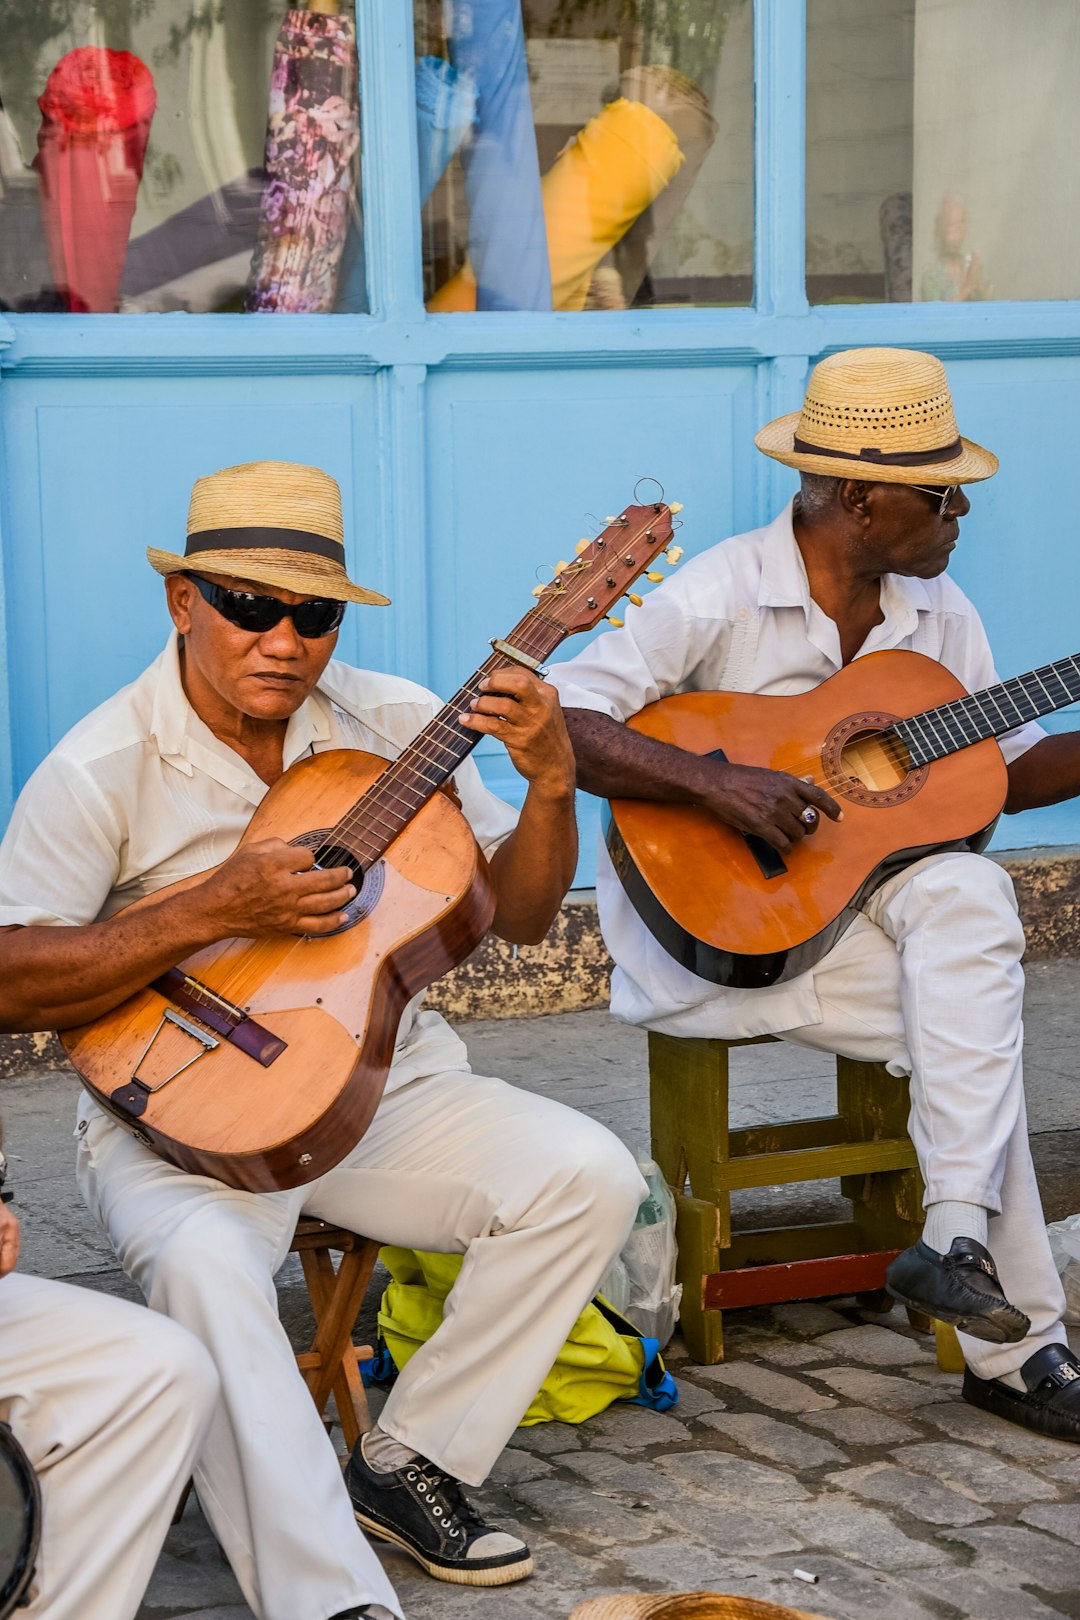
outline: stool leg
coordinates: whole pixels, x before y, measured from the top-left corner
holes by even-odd
[[[714,1365],[724,1360],[723,1317],[721,1309],[705,1309],[704,1290],[708,1276],[717,1269],[718,1235],[718,1211],[715,1204],[680,1195],[677,1199],[677,1278],[684,1288],[680,1308],[680,1324],[689,1356],[699,1365]]]
[[[852,1200],[853,1216],[862,1231],[864,1252],[906,1248],[917,1240],[921,1228],[923,1185],[912,1147],[910,1168],[841,1178],[842,1193]],[[873,1064],[837,1057],[838,1114],[846,1121],[851,1142],[906,1138],[909,1109],[908,1087],[905,1078],[891,1075],[883,1064]]]
[[[301,1260],[316,1321],[316,1332],[312,1347],[314,1364],[304,1375],[320,1415],[333,1391],[344,1434],[349,1447],[371,1425],[351,1335],[378,1252],[378,1245],[372,1241],[343,1254],[336,1272],[327,1249],[301,1250]]]
[[[649,1047],[652,1154],[677,1196],[678,1279],[684,1287],[680,1319],[688,1351],[698,1364],[715,1364],[723,1359],[722,1312],[703,1307],[705,1278],[718,1269],[720,1250],[731,1246],[731,1193],[716,1190],[714,1166],[729,1159],[729,1071],[727,1043],[718,1040],[680,1039],[649,1032]]]
[[[954,1327],[936,1320],[933,1324],[935,1336],[938,1369],[944,1372],[962,1374],[965,1370],[965,1361]]]

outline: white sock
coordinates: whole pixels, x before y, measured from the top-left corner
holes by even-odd
[[[1018,1368],[1010,1372],[995,1374],[997,1380],[1018,1391],[1027,1393],[1027,1386]]]
[[[406,1466],[417,1456],[417,1452],[397,1441],[377,1424],[360,1438],[363,1458],[375,1472],[388,1473]]]
[[[984,1207],[957,1201],[942,1201],[927,1205],[922,1240],[927,1246],[940,1254],[947,1254],[954,1239],[958,1237],[971,1237],[985,1247],[988,1233],[988,1212]]]

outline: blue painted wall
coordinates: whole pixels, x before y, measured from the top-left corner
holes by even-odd
[[[793,476],[752,449],[758,424],[798,404],[809,366],[827,351],[876,342],[933,349],[948,363],[963,431],[1001,454],[1000,476],[975,491],[953,570],[983,611],[1004,675],[1080,648],[1074,604],[1080,597],[1080,551],[1072,531],[1070,477],[1080,410],[1080,303],[808,307],[803,283],[804,61],[802,0],[756,0],[756,302],[751,309],[426,317],[421,297],[410,0],[360,7],[364,119],[364,195],[371,315],[362,317],[14,316],[0,323],[0,816],[40,757],[75,719],[137,673],[159,648],[167,626],[159,581],[142,558],[146,543],[181,546],[191,481],[211,468],[261,456],[314,461],[334,473],[345,491],[351,569],[395,598],[392,609],[351,609],[342,654],[451,691],[522,612],[539,569],[568,554],[589,523],[629,500],[637,477],[652,474],[686,507],[681,540],[690,552],[768,519],[795,486]],[[997,847],[1080,841],[1080,807],[1069,805],[1004,822]],[[496,789],[516,798],[518,784],[497,744],[483,744],[482,766]],[[591,878],[592,840],[586,835],[580,881]]]

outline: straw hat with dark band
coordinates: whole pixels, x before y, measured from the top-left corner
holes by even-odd
[[[284,462],[254,462],[224,469],[195,481],[188,516],[185,555],[147,548],[147,558],[161,575],[190,570],[222,574],[307,595],[372,605],[388,605],[389,598],[376,591],[353,583],[346,574],[340,490],[336,480],[318,468]]]
[[[937,358],[924,352],[882,348],[845,351],[822,360],[811,374],[802,409],[769,422],[754,438],[759,450],[790,467],[822,476],[909,484],[938,485],[961,484],[990,478],[998,469],[995,455],[959,435],[944,367]]]
[[[692,1593],[603,1596],[588,1600],[573,1610],[569,1620],[824,1620],[821,1616],[760,1600],[704,1591]]]

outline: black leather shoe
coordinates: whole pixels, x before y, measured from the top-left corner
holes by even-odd
[[[463,1493],[460,1483],[421,1456],[393,1471],[376,1471],[368,1464],[359,1441],[353,1450],[345,1475],[357,1522],[366,1531],[405,1550],[435,1578],[456,1584],[488,1587],[514,1583],[532,1574],[533,1560],[527,1544],[506,1533],[503,1549],[486,1555],[476,1549],[484,1537],[500,1534],[494,1526],[484,1523]]]
[[[886,1270],[886,1285],[890,1293],[902,1303],[946,1323],[975,1338],[995,1344],[1019,1342],[1031,1328],[1029,1318],[1006,1300],[991,1256],[979,1242],[966,1236],[953,1239],[948,1255],[941,1255],[921,1240],[901,1253]]]
[[[998,1380],[982,1380],[969,1369],[965,1370],[962,1393],[966,1402],[1036,1432],[1062,1440],[1080,1442],[1080,1363],[1065,1344],[1053,1344],[1037,1351],[1019,1369],[1027,1387],[1024,1393]]]

